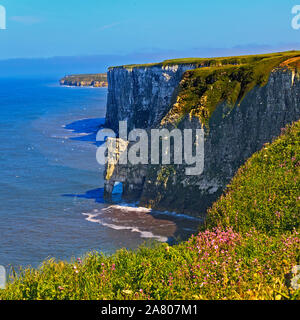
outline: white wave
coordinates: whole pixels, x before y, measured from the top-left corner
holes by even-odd
[[[114,209],[123,212],[136,212],[147,213],[145,214],[151,213],[151,209],[146,208],[142,207],[125,206],[117,205],[112,205],[110,206],[101,210],[104,211],[104,212],[114,210]]]
[[[168,238],[163,236],[154,235],[153,232],[140,230],[139,228],[132,226],[125,226],[117,225],[103,221],[104,220],[99,217],[100,213],[98,212],[93,214],[89,213],[83,213],[83,215],[87,217],[86,220],[90,222],[97,223],[103,226],[116,230],[128,230],[132,232],[135,232],[140,233],[141,238],[152,238],[157,240],[161,242],[167,242]],[[112,207],[117,207],[119,208],[121,206],[112,206],[101,210],[106,210]],[[128,208],[125,209],[128,210]]]
[[[184,214],[182,214],[174,212],[164,211],[165,212],[155,211],[158,215],[159,214],[171,216],[175,218],[181,218],[191,220],[200,221],[203,219],[195,217]]]
[[[105,209],[114,208],[123,211],[137,211],[147,213],[155,212],[155,214],[160,215],[164,215],[171,216],[175,218],[179,218],[191,220],[200,221],[203,219],[195,217],[186,215],[187,214],[182,214],[174,212],[164,211],[158,211],[143,207],[139,207],[137,203],[127,203],[123,202],[118,205],[113,205]]]
[[[70,138],[70,136],[61,135],[53,134],[49,136],[52,138],[57,139],[61,139],[66,140]]]
[[[66,136],[65,133],[62,133],[61,135],[59,134],[53,134],[49,137],[56,139],[71,140],[69,139],[80,137],[87,136],[91,133],[79,133],[71,132],[71,130],[68,136]]]
[[[84,132],[80,133],[73,132],[74,135],[79,136],[85,136],[91,134],[89,133],[82,133]]]

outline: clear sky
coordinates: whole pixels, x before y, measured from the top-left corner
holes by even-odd
[[[194,53],[198,48],[210,48],[255,47],[259,48],[282,49],[290,48],[300,49],[300,30],[291,29],[292,7],[297,4],[297,0],[221,0],[207,1],[195,0],[92,0],[0,0],[0,5],[5,6],[7,13],[7,30],[0,30],[0,59],[23,57],[42,57],[65,56],[111,54],[125,54],[171,50],[181,52],[181,51]]]

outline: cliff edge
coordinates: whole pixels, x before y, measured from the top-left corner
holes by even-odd
[[[186,164],[178,165],[115,165],[106,172],[106,196],[110,195],[115,182],[123,182],[123,198],[138,200],[141,205],[155,209],[173,211],[197,216],[205,214],[206,210],[222,193],[240,166],[253,154],[278,135],[284,126],[300,118],[300,78],[298,73],[300,57],[300,52],[293,51],[271,54],[235,57],[203,59],[196,58],[169,60],[157,64],[124,66],[110,68],[108,72],[108,95],[106,124],[117,132],[119,121],[127,120],[129,130],[136,128],[150,129],[155,128],[204,129],[204,172],[197,176],[187,176],[185,172]]]

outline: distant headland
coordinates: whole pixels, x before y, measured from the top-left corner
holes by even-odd
[[[108,85],[107,78],[107,74],[105,73],[99,73],[97,74],[84,74],[70,75],[66,76],[60,80],[60,85],[72,86],[83,87],[89,86],[96,87],[107,87]]]

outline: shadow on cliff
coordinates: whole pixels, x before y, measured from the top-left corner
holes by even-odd
[[[70,140],[91,142],[97,146],[99,146],[104,142],[97,142],[96,140],[97,132],[104,126],[105,122],[105,118],[92,118],[90,119],[77,120],[69,124],[65,125],[65,129],[73,131],[75,133],[81,134],[85,134],[87,135],[76,137],[69,138],[72,139]]]

